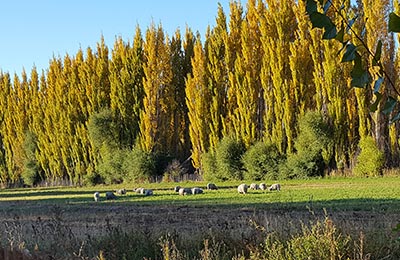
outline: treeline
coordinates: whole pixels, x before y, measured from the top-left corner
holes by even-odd
[[[23,180],[27,185],[43,179],[66,178],[76,183],[89,178],[91,182],[108,180],[117,182],[125,180],[124,176],[131,176],[135,180],[148,176],[141,173],[149,171],[149,175],[162,173],[173,159],[178,162],[190,161],[197,172],[207,175],[205,168],[212,169],[222,140],[230,139],[241,145],[240,155],[250,150],[261,141],[274,149],[282,160],[289,160],[307,147],[313,149],[313,143],[305,143],[301,148],[299,118],[306,117],[307,111],[317,111],[331,132],[331,140],[314,152],[324,161],[323,169],[352,169],[356,163],[360,141],[372,137],[377,147],[384,153],[386,166],[395,168],[399,162],[399,123],[390,123],[380,104],[375,113],[370,110],[373,88],[351,88],[351,67],[341,61],[341,45],[333,41],[321,41],[323,31],[312,28],[305,11],[305,2],[292,0],[249,0],[245,8],[237,1],[230,2],[229,17],[219,5],[215,25],[207,30],[203,43],[200,36],[187,27],[183,36],[178,29],[173,36],[167,36],[161,25],[150,24],[143,36],[138,26],[131,43],[117,38],[112,49],[107,48],[102,38],[95,49],[80,50],[73,56],[53,57],[46,71],[38,72],[34,67],[30,74],[12,75],[6,72],[0,72],[0,183],[17,183]],[[359,31],[370,49],[374,50],[378,38],[383,42],[382,60],[393,83],[399,81],[400,69],[399,60],[392,35],[388,34],[386,22],[392,3],[388,0],[362,0],[352,7],[350,1],[344,1],[341,11],[350,19],[357,17],[353,28]],[[341,6],[343,1],[333,0],[333,4]],[[359,39],[348,39],[360,45]]]

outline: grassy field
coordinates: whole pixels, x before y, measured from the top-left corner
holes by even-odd
[[[184,196],[180,196],[172,190],[177,185],[184,187],[200,187],[205,189],[206,183],[202,182],[168,183],[133,184],[129,185],[85,187],[62,187],[25,189],[10,189],[0,190],[0,203],[22,201],[43,204],[50,203],[54,204],[83,206],[88,203],[93,203],[93,192],[100,191],[102,203],[106,205],[110,203],[119,204],[157,205],[198,206],[237,207],[249,206],[258,208],[303,209],[311,207],[320,209],[324,208],[328,210],[352,210],[400,212],[400,177],[386,177],[382,178],[341,178],[306,180],[295,180],[281,181],[282,190],[279,192],[255,190],[251,190],[245,195],[238,194],[236,188],[239,182],[216,183],[220,190],[210,191],[205,190],[204,194]],[[120,196],[114,201],[105,201],[105,192],[120,188],[126,188],[128,192],[126,196]],[[131,191],[138,187],[150,188],[154,190],[154,196],[145,197]]]
[[[205,188],[206,182],[157,183],[86,187],[62,187],[7,189],[0,190],[0,236],[3,240],[3,244],[10,248],[26,248],[32,252],[38,246],[42,255],[51,256],[55,259],[95,259],[102,250],[109,259],[192,259],[231,259],[242,252],[250,255],[249,250],[263,242],[269,234],[278,234],[286,239],[300,230],[303,223],[318,223],[328,215],[343,236],[351,235],[353,240],[349,245],[355,245],[355,252],[360,255],[374,254],[378,259],[391,255],[391,259],[398,259],[400,247],[395,241],[398,235],[391,230],[400,222],[400,177],[384,177],[382,178],[331,178],[321,179],[280,181],[281,192],[273,191],[250,190],[246,195],[238,194],[236,187],[240,182],[216,183],[219,189],[215,191],[206,191],[199,195],[180,196],[172,190],[176,186]],[[198,255],[205,252],[206,241],[212,243],[210,250],[215,253],[216,258],[192,257],[161,257],[160,244],[163,249],[178,246],[182,252]],[[114,190],[126,187],[128,193],[112,201],[105,201],[105,192]],[[132,189],[142,187],[154,190],[154,196],[147,197],[134,193]],[[101,192],[101,201],[95,203],[92,196],[95,191]],[[327,237],[332,238],[331,231],[325,229],[330,225],[322,227],[321,233],[327,232]],[[82,253],[88,258],[74,258]],[[336,241],[330,241],[331,245],[336,245]],[[318,230],[316,241],[320,239]],[[303,238],[311,237],[308,233]],[[62,249],[54,252],[54,248]],[[262,248],[256,252],[264,252]]]

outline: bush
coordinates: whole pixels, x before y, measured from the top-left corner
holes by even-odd
[[[114,149],[104,146],[101,150],[102,157],[99,164],[97,168],[99,174],[106,184],[115,184],[122,183],[126,176],[126,172],[124,164],[129,152],[128,150]]]
[[[90,138],[96,149],[100,149],[104,146],[111,147],[119,147],[118,128],[114,119],[113,113],[110,108],[106,108],[99,112],[90,116],[88,123],[88,131]]]
[[[148,182],[151,177],[155,175],[156,171],[156,163],[155,156],[148,152],[143,151],[140,148],[134,147],[128,154],[124,163],[124,170],[126,174],[124,180],[127,182]]]
[[[323,176],[325,167],[332,157],[332,153],[333,133],[329,125],[324,120],[321,114],[317,112],[307,112],[304,116],[299,119],[299,133],[294,144],[296,150],[295,154],[289,154],[286,164],[280,167],[280,173],[283,178],[301,178]]]
[[[219,143],[216,148],[216,157],[217,175],[220,180],[239,180],[243,179],[243,168],[242,157],[245,151],[245,147],[243,142],[234,139],[229,137],[224,137]]]
[[[229,137],[224,137],[217,145],[216,149],[215,154],[210,151],[202,156],[203,176],[204,179],[209,181],[214,180],[224,181],[227,180],[239,180],[243,179],[243,166],[242,157],[245,151],[245,147],[243,142],[234,139]]]
[[[333,133],[332,128],[329,124],[325,122],[322,116],[319,112],[314,111],[310,111],[305,113],[305,115],[300,118],[298,123],[299,129],[299,133],[295,141],[294,145],[297,153],[303,153],[315,155],[319,153],[323,156],[324,162],[327,163],[330,161],[332,155],[333,139]]]
[[[287,179],[295,179],[293,178],[301,179],[305,179],[309,177],[316,177],[324,175],[325,164],[321,152],[315,154],[311,153],[307,154],[308,153],[302,153],[290,154],[287,159],[286,163],[282,164],[279,168],[279,172],[280,178]]]
[[[279,165],[283,160],[283,156],[279,152],[275,144],[262,142],[257,142],[246,151],[243,157],[243,163],[246,170],[245,175],[244,173],[246,179],[260,180],[263,179],[276,179],[278,176]]]
[[[25,156],[24,155],[23,169],[21,175],[23,182],[27,185],[32,186],[36,184],[42,180],[42,179],[39,173],[40,169],[39,164],[36,158],[35,154],[37,150],[37,138],[36,136],[33,132],[29,131],[25,133],[25,139],[23,144]]]
[[[213,181],[221,179],[218,175],[217,177],[217,168],[216,159],[212,152],[207,152],[202,155],[201,160],[202,167],[201,172],[202,170],[201,174],[203,175],[203,179],[209,181]]]
[[[381,175],[384,164],[384,155],[382,151],[380,151],[375,142],[371,136],[368,136],[360,140],[359,146],[361,150],[360,154],[359,154],[357,159],[357,163],[354,169],[354,173],[358,176],[369,176],[369,177]]]

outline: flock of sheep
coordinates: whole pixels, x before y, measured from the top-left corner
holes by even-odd
[[[249,187],[247,184],[240,184],[237,189],[239,194],[246,194],[248,191],[248,189],[259,190],[278,191],[280,191],[281,187],[279,183],[272,184],[272,185],[268,187],[265,183],[260,183],[259,185],[255,183],[251,183]]]
[[[246,194],[248,191],[248,189],[259,190],[280,191],[281,187],[279,183],[273,184],[269,187],[264,183],[257,184],[253,183],[249,185],[242,183],[237,188],[238,193],[242,194]],[[177,186],[174,187],[174,191],[183,196],[186,195],[192,195],[201,194],[204,192],[202,188],[195,187],[193,188],[186,188]],[[113,192],[109,191],[105,193],[105,200],[114,200],[118,198],[117,194],[118,195],[127,195],[127,189],[120,189]],[[140,188],[137,188],[132,191],[144,196],[149,196],[153,195],[153,190],[149,189]],[[213,183],[208,183],[206,187],[207,190],[216,190],[219,188]],[[95,191],[94,195],[94,199],[96,202],[100,200],[100,193]]]

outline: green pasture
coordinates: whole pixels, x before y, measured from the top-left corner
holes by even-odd
[[[7,202],[23,202],[27,205],[35,204],[35,205],[49,203],[53,204],[82,206],[89,205],[131,204],[144,205],[161,205],[223,207],[242,207],[276,209],[315,209],[340,210],[400,212],[400,177],[383,177],[379,178],[333,178],[306,180],[287,180],[279,182],[282,188],[281,192],[273,191],[250,190],[246,195],[238,194],[236,186],[243,182],[232,182],[216,183],[220,190],[210,191],[205,190],[206,182],[158,183],[106,186],[82,187],[23,188],[19,189],[0,189],[0,206],[6,207]],[[184,187],[200,187],[204,189],[204,194],[196,195],[180,196],[172,190],[177,185]],[[105,192],[120,188],[127,188],[127,195],[118,196],[118,200],[110,201],[105,201]],[[155,195],[147,197],[134,193],[133,188],[141,187],[153,189]],[[99,191],[101,195],[101,201],[96,203],[92,200],[94,191]],[[267,184],[272,184],[270,180]],[[243,183],[252,183],[248,181]]]

